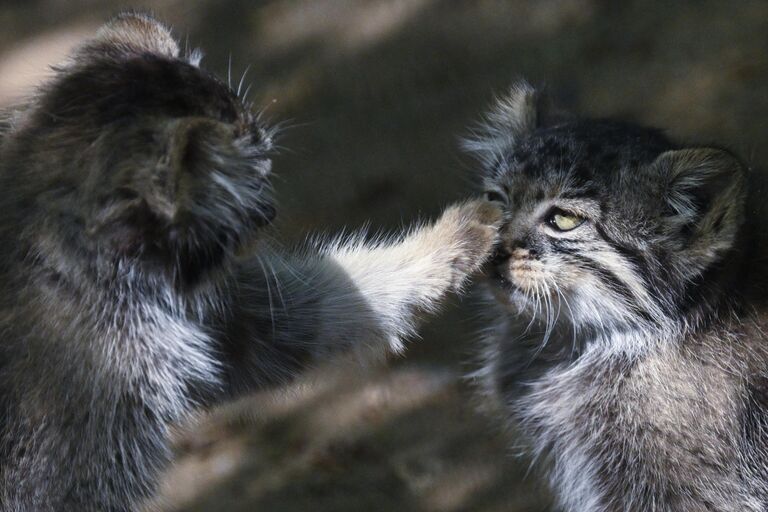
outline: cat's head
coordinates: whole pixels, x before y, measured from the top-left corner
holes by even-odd
[[[46,259],[71,263],[86,262],[101,273],[117,265],[167,273],[183,280],[193,280],[228,257],[253,238],[259,228],[270,222],[274,215],[269,192],[271,132],[228,84],[199,67],[199,54],[182,55],[168,28],[144,14],[122,14],[100,29],[95,36],[74,51],[14,121],[3,147],[5,193],[15,196],[32,250]]]
[[[490,272],[495,294],[501,302],[532,314],[569,317],[576,326],[609,327],[658,325],[674,319],[699,298],[698,288],[735,245],[743,216],[745,169],[729,152],[716,148],[676,146],[657,130],[606,120],[570,120],[553,114],[547,99],[525,82],[520,84],[494,106],[481,130],[465,144],[483,162],[486,197],[503,205],[507,215],[499,249]]]

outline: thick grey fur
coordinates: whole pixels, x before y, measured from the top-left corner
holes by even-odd
[[[489,294],[493,297],[484,347],[484,366],[477,374],[487,392],[499,400],[506,424],[525,434],[528,451],[550,483],[562,509],[575,512],[620,511],[768,511],[768,342],[766,334],[764,253],[759,242],[765,216],[750,214],[751,223],[744,223],[745,209],[748,185],[755,177],[727,150],[709,147],[688,147],[674,143],[657,130],[609,120],[570,119],[553,115],[541,93],[526,83],[519,83],[496,105],[466,147],[481,158],[487,195],[506,209],[500,248],[489,273]],[[568,231],[557,230],[555,215],[575,215],[584,222]]]
[[[434,310],[448,291],[457,290],[488,255],[495,240],[499,209],[479,200],[450,208],[435,224],[415,228],[401,237],[371,243],[358,236],[323,244],[299,254],[280,254],[258,236],[275,214],[269,200],[270,155],[273,134],[229,87],[199,67],[200,53],[182,57],[167,28],[145,15],[129,14],[116,18],[75,51],[28,103],[9,113],[0,145],[0,509],[4,511],[124,511],[137,509],[156,486],[158,472],[169,462],[168,429],[198,408],[268,385],[284,382],[308,366],[339,351],[365,358],[401,350],[404,339],[414,333],[417,314]]]

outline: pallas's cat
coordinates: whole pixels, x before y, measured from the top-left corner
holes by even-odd
[[[0,509],[5,510],[119,511],[132,509],[154,489],[157,472],[169,461],[168,427],[196,408],[266,385],[284,381],[321,358],[343,350],[367,354],[401,350],[403,339],[413,332],[417,312],[432,310],[447,292],[457,289],[491,252],[499,209],[482,201],[450,208],[434,225],[415,228],[399,239],[368,244],[361,239],[329,244],[301,255],[281,255],[260,241],[259,231],[274,215],[268,184],[273,133],[243,103],[233,90],[200,67],[198,55],[182,56],[167,28],[146,16],[129,14],[116,18],[75,51],[33,98],[9,117],[0,148],[0,408]]]
[[[765,334],[765,289],[758,278],[765,257],[754,243],[760,216],[744,223],[746,184],[752,178],[740,161],[725,149],[678,145],[656,130],[614,121],[569,119],[554,113],[547,99],[526,83],[519,84],[489,112],[483,130],[466,145],[481,158],[487,195],[506,211],[498,252],[487,276],[493,298],[482,369],[478,374],[488,391],[500,399],[506,422],[523,433],[564,509],[577,512],[677,510],[759,511],[768,508],[768,341]]]

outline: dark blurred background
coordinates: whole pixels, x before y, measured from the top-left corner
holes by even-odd
[[[756,167],[768,158],[768,2],[755,0],[654,2],[582,0],[293,0],[271,1],[158,0],[152,3],[72,0],[4,0],[0,8],[0,106],[11,103],[47,74],[47,69],[115,12],[128,7],[148,9],[173,26],[182,43],[205,50],[204,66],[226,77],[230,62],[235,84],[246,70],[251,99],[272,121],[285,123],[274,168],[280,211],[277,227],[287,246],[299,242],[310,232],[332,233],[369,224],[374,230],[395,231],[419,218],[434,217],[444,205],[474,192],[473,162],[460,153],[457,142],[493,99],[518,77],[546,86],[565,110],[591,116],[612,116],[659,126],[680,139],[728,146]],[[199,428],[179,433],[179,464],[163,479],[163,506],[174,510],[502,511],[547,510],[547,497],[528,470],[528,461],[516,457],[461,376],[472,369],[471,356],[479,324],[467,299],[427,323],[422,338],[388,369],[366,368],[352,376],[319,372],[286,390],[259,395],[211,414]]]

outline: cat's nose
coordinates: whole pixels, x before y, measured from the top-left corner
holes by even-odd
[[[536,258],[537,254],[535,250],[518,246],[514,248],[511,252],[511,256],[518,260],[528,260]]]

